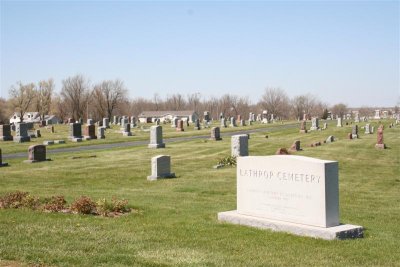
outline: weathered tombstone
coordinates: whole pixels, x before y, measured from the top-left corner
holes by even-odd
[[[218,127],[214,127],[212,128],[211,129],[211,135],[210,140],[218,141],[223,139],[220,136],[220,128]]]
[[[123,136],[132,136],[132,133],[130,128],[130,124],[128,123],[124,120],[122,121],[124,121],[123,130],[122,132]]]
[[[204,114],[204,121],[208,123],[210,120],[210,113],[208,111],[204,111],[203,116]]]
[[[147,146],[150,148],[165,148],[165,144],[163,143],[162,126],[151,126],[150,129],[150,144]]]
[[[156,156],[151,159],[151,168],[152,172],[151,176],[146,177],[149,180],[156,180],[162,178],[173,178],[175,177],[175,173],[171,173],[171,160],[170,156],[158,155],[160,156]]]
[[[227,127],[226,123],[226,119],[225,118],[221,118],[221,128],[226,128]]]
[[[238,157],[237,162],[237,210],[218,213],[218,220],[231,223],[278,231],[288,232],[298,235],[307,236],[331,240],[332,239],[357,238],[363,236],[363,226],[340,224],[339,217],[339,175],[338,162],[317,159],[308,157],[289,155],[276,155],[274,156],[260,156]]]
[[[375,148],[381,149],[385,149],[386,147],[383,140],[383,127],[378,127],[377,134],[377,145],[376,143]]]
[[[353,125],[352,128],[352,139],[357,139],[358,137],[358,125]]]
[[[289,149],[291,151],[300,151],[302,150],[300,146],[300,141],[298,140],[296,140]]]
[[[240,134],[242,135],[233,135],[231,138],[231,156],[236,157],[247,156],[249,155],[248,148],[248,135],[244,134]]]
[[[87,119],[87,125],[94,125],[94,123],[93,119]]]
[[[320,129],[319,128],[319,119],[314,117],[313,119],[312,117],[312,125],[310,129],[311,131],[316,130]]]
[[[365,130],[365,134],[371,134],[371,127],[369,123],[367,125],[366,123]]]
[[[0,167],[3,167],[8,166],[8,163],[3,162],[2,159],[2,151],[0,147]]]
[[[28,134],[28,131],[27,124],[22,122],[23,123],[18,123],[15,125],[16,129],[16,136],[13,138],[14,142],[18,142],[19,143],[24,142],[28,142],[32,139],[31,138]]]
[[[184,131],[183,120],[178,120],[178,124],[176,130],[177,131],[181,131],[179,132]]]
[[[102,126],[106,128],[106,129],[110,128],[110,123],[109,118],[103,118],[103,121]]]
[[[70,126],[69,134],[71,135],[69,137],[72,141],[77,142],[81,142],[82,140],[82,131],[81,124],[79,123],[71,123]]]
[[[337,127],[343,127],[342,120],[342,118],[338,117],[337,120]]]
[[[0,140],[3,141],[11,141],[13,140],[13,136],[11,134],[11,128],[9,124],[3,124],[5,125],[0,125]]]
[[[230,125],[228,126],[232,127],[236,127],[236,121],[234,117],[231,117],[230,120]]]
[[[326,143],[330,143],[335,141],[335,137],[331,135],[330,137],[329,135],[325,142]]]
[[[307,133],[306,124],[306,120],[304,120],[301,122],[300,129],[300,133]]]
[[[95,133],[95,125],[91,124],[89,124],[84,127],[84,135],[85,139],[97,139],[97,137]]]
[[[131,117],[131,128],[135,128],[137,125],[136,117],[132,116]]]
[[[106,127],[104,126],[100,127],[98,127],[97,130],[97,139],[105,139],[105,133]]]
[[[359,123],[360,122],[359,113],[357,112],[356,111],[355,116],[354,122]]]
[[[200,124],[200,120],[198,119],[196,119],[195,122],[194,130],[200,130],[201,128]]]
[[[23,162],[31,163],[45,161],[50,160],[46,158],[46,146],[44,145],[33,145],[28,148],[28,160],[26,160]]]

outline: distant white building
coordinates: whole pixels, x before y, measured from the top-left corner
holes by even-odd
[[[188,121],[192,123],[196,121],[199,117],[197,113],[195,111],[191,110],[188,110],[184,111],[143,111],[140,115],[139,113],[138,120],[142,123],[150,123],[154,122],[158,119],[160,119],[160,122],[169,121],[170,121],[174,118],[176,118],[180,119],[184,121]]]

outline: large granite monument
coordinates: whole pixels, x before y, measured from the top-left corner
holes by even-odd
[[[278,231],[290,232],[294,234],[326,239],[335,239],[363,237],[363,226],[340,224],[339,217],[339,175],[338,162],[293,155],[276,155],[274,156],[260,156],[238,157],[237,162],[237,210],[218,213],[218,220],[227,222]]]

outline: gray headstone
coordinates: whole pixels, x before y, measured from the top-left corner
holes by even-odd
[[[342,120],[342,118],[338,117],[337,120],[337,127],[343,127]]]
[[[11,141],[13,140],[13,136],[11,134],[11,126],[8,124],[3,124],[5,125],[0,125],[0,140],[3,141]]]
[[[15,125],[16,129],[16,136],[12,139],[14,139],[14,142],[19,142],[17,143],[25,142],[29,142],[31,139],[29,135],[28,134],[28,126],[27,124],[22,122],[23,123],[18,123]]]
[[[231,138],[231,155],[234,157],[244,156],[248,156],[249,155],[248,150],[248,135],[244,134],[240,134],[242,135],[233,135]]]
[[[366,123],[365,130],[365,134],[371,134],[371,127],[369,123],[367,125]]]
[[[104,126],[102,127],[98,127],[97,130],[97,139],[105,139],[105,131],[106,127]]]
[[[227,127],[226,123],[226,119],[225,118],[221,118],[221,128],[226,128]]]
[[[220,136],[220,128],[218,127],[214,127],[212,128],[211,129],[211,135],[210,140],[213,140],[218,141],[223,139]]]
[[[318,130],[319,128],[319,122],[318,118],[312,118],[312,125],[310,129],[311,130]]]
[[[109,118],[103,118],[103,127],[110,128]]]
[[[151,176],[146,177],[149,180],[156,180],[162,178],[174,178],[175,174],[171,172],[171,160],[170,156],[158,155],[160,156],[153,157],[151,160],[151,172],[152,170]]]
[[[70,126],[69,134],[71,139],[82,138],[82,128],[80,123],[71,123]]]
[[[163,141],[162,126],[151,126],[150,129],[150,144],[147,146],[150,148],[163,148],[165,147],[165,143],[164,145]]]

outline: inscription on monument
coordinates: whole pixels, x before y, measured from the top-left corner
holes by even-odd
[[[237,167],[237,210],[240,214],[309,225],[321,227],[329,227],[339,225],[338,180],[338,163],[334,161],[328,161],[299,156],[275,156],[253,157],[239,157]]]

